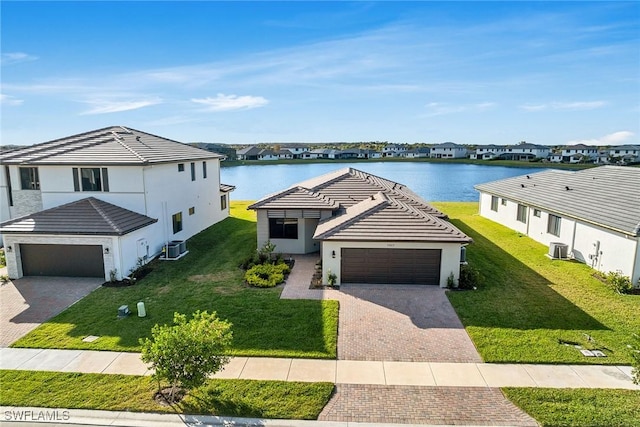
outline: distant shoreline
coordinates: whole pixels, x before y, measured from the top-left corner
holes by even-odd
[[[598,166],[594,164],[575,164],[520,161],[498,160],[451,159],[421,158],[398,158],[386,157],[388,158],[366,159],[297,159],[275,160],[226,160],[221,162],[221,167],[229,167],[255,165],[285,165],[298,164],[331,163],[341,164],[348,163],[361,163],[392,162],[397,163],[410,162],[414,163],[418,162],[427,163],[450,164],[468,164],[492,166],[529,168],[551,168],[577,170],[590,168]]]

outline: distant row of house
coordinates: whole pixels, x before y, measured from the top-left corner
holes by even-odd
[[[321,148],[311,149],[307,146],[302,145],[276,149],[264,148],[252,146],[236,150],[237,160],[258,160],[262,161],[296,159],[373,159],[390,157],[454,159],[467,158],[481,160],[509,160],[524,161],[541,160],[558,163],[596,163],[603,164],[612,163],[623,164],[640,162],[640,145],[624,145],[601,149],[597,147],[580,144],[562,147],[554,149],[548,146],[525,143],[513,145],[481,145],[472,150],[465,146],[451,142],[447,142],[429,147],[410,148],[406,145],[387,144],[381,151],[353,148],[344,150],[328,148]]]

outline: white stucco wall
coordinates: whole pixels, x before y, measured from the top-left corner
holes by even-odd
[[[461,244],[457,243],[440,243],[436,242],[432,243],[424,242],[368,242],[344,241],[324,241],[322,244],[321,255],[322,253],[323,282],[327,283],[329,271],[337,275],[337,285],[341,285],[341,248],[375,248],[416,249],[441,249],[440,287],[446,287],[449,275],[453,273],[456,283],[459,279],[460,267],[460,258]],[[335,258],[332,256],[335,251]]]
[[[109,192],[102,191],[98,192],[92,191],[74,191],[73,168],[96,167],[83,165],[72,165],[68,166],[39,166],[42,197],[43,201],[43,210],[88,197],[95,197],[99,199],[145,215],[145,188],[141,166],[108,166],[108,176]]]
[[[516,220],[517,202],[507,201],[507,206],[502,206],[499,199],[497,212],[491,210],[491,195],[481,192],[480,199],[480,215],[524,234],[547,246],[552,242],[559,242],[567,244],[570,256],[577,260],[585,263],[598,271],[605,272],[620,270],[623,274],[630,277],[635,285],[640,279],[640,268],[638,260],[640,259],[640,239],[571,218],[561,216],[561,224],[560,237],[547,233],[547,228],[549,212],[541,210],[540,219],[533,216],[534,207],[528,207],[528,227]],[[596,241],[598,246],[598,255],[595,251]]]
[[[286,254],[301,254],[317,252],[320,250],[320,242],[312,239],[320,219],[324,219],[331,216],[331,210],[320,211],[321,218],[303,218],[303,210],[286,210],[286,218],[298,218],[298,239],[274,239],[269,237],[269,223],[268,210],[264,209],[257,209],[257,247],[260,248],[269,240],[276,245],[275,252]]]

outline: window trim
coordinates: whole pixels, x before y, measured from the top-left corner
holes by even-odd
[[[110,192],[109,183],[108,168],[92,167],[74,167],[72,168],[74,191],[77,192]],[[99,175],[99,189],[85,189],[84,183],[82,177],[83,170],[97,170]]]
[[[298,230],[298,225],[299,223],[298,218],[269,218],[269,239],[278,239],[297,240],[299,235]],[[274,231],[278,231],[278,233],[274,233]],[[292,226],[295,224],[295,227]]]
[[[177,234],[183,230],[183,224],[182,213],[181,211],[172,215],[173,233],[173,234]]]
[[[19,167],[20,186],[21,190],[40,190],[39,172],[37,167]],[[23,175],[23,171],[27,172],[28,176],[26,176],[27,179],[25,180]],[[25,187],[25,182],[29,182],[29,185]]]

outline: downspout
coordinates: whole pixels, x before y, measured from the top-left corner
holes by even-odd
[[[576,232],[577,224],[577,220],[574,219],[573,222],[573,228],[571,244],[571,250],[572,258],[576,259],[575,258],[574,254],[573,256],[573,251],[575,244]],[[592,263],[591,267],[593,268],[593,260]]]

